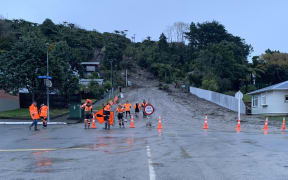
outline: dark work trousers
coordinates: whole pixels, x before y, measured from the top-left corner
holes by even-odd
[[[47,118],[45,117],[41,117],[41,119],[43,123],[43,127],[47,127]]]
[[[127,118],[128,113],[130,117],[131,116],[130,111],[126,111],[126,118]]]
[[[30,126],[30,130],[31,128],[32,127],[34,126],[34,130],[37,130],[38,119],[34,119],[31,125]]]
[[[110,115],[110,111],[104,111],[104,116],[105,114],[104,118],[105,124],[105,128],[103,129],[108,129],[109,131],[110,127],[110,122],[109,121]]]

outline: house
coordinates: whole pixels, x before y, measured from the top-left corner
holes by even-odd
[[[81,64],[84,68],[84,78],[88,79],[92,74],[94,72],[98,72],[99,70],[100,63],[98,62],[82,62]]]
[[[83,78],[79,80],[81,81],[79,83],[86,86],[92,81],[96,82],[100,85],[103,85],[103,81],[105,80],[101,79],[96,79],[91,78],[92,73],[96,72],[96,74],[97,72],[99,77],[99,70],[100,62],[95,62],[91,61],[93,62],[83,62],[80,64],[84,67],[84,71]]]
[[[251,113],[253,114],[274,115],[288,115],[288,81],[286,81],[281,83],[277,84],[261,89],[249,93],[247,94],[252,95]]]

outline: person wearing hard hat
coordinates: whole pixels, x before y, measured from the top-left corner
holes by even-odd
[[[47,106],[43,104],[42,104],[40,108],[40,119],[41,119],[43,123],[43,127],[47,127],[47,118],[48,106]]]
[[[139,114],[141,107],[141,105],[140,104],[136,102],[135,106],[134,104],[135,115],[138,119],[139,116]]]
[[[116,110],[117,114],[118,112],[117,118],[118,116],[119,125],[120,129],[122,125],[123,128],[125,128],[124,123],[123,116],[125,115],[123,115],[125,111],[126,110],[122,107],[121,103]]]
[[[110,121],[109,123],[110,115],[111,107],[109,103],[106,104],[105,102],[104,107],[104,113],[103,111],[104,116],[105,128],[103,129],[108,130],[110,130]]]
[[[127,118],[128,113],[130,117],[131,115],[130,111],[132,106],[129,102],[130,101],[126,101],[126,103],[124,105],[126,115],[126,119]]]
[[[87,127],[90,128],[91,119],[93,118],[93,110],[92,101],[88,99],[87,99],[85,103],[81,106],[82,110],[84,107],[84,128],[87,129]]]
[[[37,127],[38,121],[40,118],[37,106],[37,102],[35,100],[29,107],[29,109],[30,115],[33,121],[31,125],[29,127],[30,131],[33,126],[34,126],[34,130],[36,131],[38,130]]]

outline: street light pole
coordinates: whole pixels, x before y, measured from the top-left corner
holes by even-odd
[[[111,93],[112,98],[114,94],[113,90],[114,92],[113,85],[113,71],[112,66],[113,60],[110,60],[111,68],[111,86],[112,84]]]
[[[50,111],[49,96],[49,88],[47,84],[48,79],[46,79],[46,86],[47,100],[47,104],[48,108],[47,117],[48,122],[50,122]],[[47,54],[47,58],[46,62],[47,68],[47,78],[49,75],[49,61],[48,57],[49,49],[49,45],[48,43]]]

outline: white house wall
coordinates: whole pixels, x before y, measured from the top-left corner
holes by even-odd
[[[266,102],[267,106],[262,106],[262,100],[261,95],[262,97],[263,93],[259,94],[257,94],[258,96],[258,106],[256,107],[252,107],[252,114],[288,114],[288,103],[285,103],[285,95],[288,95],[288,91],[286,90],[284,91],[273,91],[265,92],[266,96]],[[254,94],[253,96],[255,96]]]

